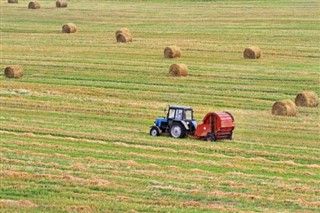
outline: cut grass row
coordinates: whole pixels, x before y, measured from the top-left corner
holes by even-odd
[[[118,151],[111,148],[116,145],[116,150],[120,148],[124,151],[136,153],[142,152],[151,156],[157,156],[159,151],[163,152],[168,159],[173,160],[175,156],[179,159],[179,154],[190,159],[193,155],[193,160],[188,161],[201,164],[206,164],[205,162],[212,166],[217,166],[220,170],[221,164],[216,165],[216,162],[225,162],[225,160],[242,165],[248,164],[254,167],[253,164],[275,167],[285,167],[284,170],[288,166],[298,167],[302,173],[311,169],[317,169],[316,165],[320,158],[315,157],[301,156],[297,156],[293,154],[281,154],[272,152],[256,150],[247,151],[247,150],[239,148],[235,148],[211,147],[210,152],[203,150],[207,147],[196,147],[192,149],[188,146],[192,145],[186,142],[186,145],[179,148],[174,148],[165,144],[159,147],[155,147],[147,143],[138,143],[134,141],[127,142],[128,138],[119,138],[118,140],[112,139],[116,141],[123,141],[120,143],[112,143],[112,141],[99,141],[99,143],[89,140],[82,141],[89,143],[85,144],[74,142],[82,139],[73,138],[65,149],[61,150],[60,151],[59,140],[64,137],[60,136],[53,141],[58,144],[56,147],[52,146],[57,151],[64,152],[67,150],[72,153],[75,150],[83,152],[83,157],[90,153],[85,152],[87,151],[101,153],[101,156],[114,158],[115,156],[108,151]],[[46,139],[48,144],[50,144],[51,135],[47,136],[45,135],[39,138],[41,142],[41,138]],[[38,146],[42,147],[41,144],[31,143],[34,145],[28,148],[34,149]],[[76,144],[82,148],[71,148]],[[7,136],[5,137],[8,141],[12,136]],[[27,150],[29,142],[23,145],[25,145]],[[197,158],[202,160],[197,163]],[[162,157],[161,157],[162,161],[167,158]],[[128,156],[123,156],[130,159],[130,155]],[[5,143],[4,146],[11,146]],[[42,144],[46,147],[50,146]],[[304,164],[299,164],[300,161]],[[153,159],[158,159],[157,157]]]

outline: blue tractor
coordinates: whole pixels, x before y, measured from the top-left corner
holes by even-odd
[[[188,134],[194,135],[197,125],[196,121],[193,118],[193,110],[191,107],[175,106],[169,106],[167,114],[167,116],[163,118],[157,118],[152,127],[151,125],[150,134],[152,136],[158,136],[164,133],[169,133],[170,136],[174,138],[183,138]]]

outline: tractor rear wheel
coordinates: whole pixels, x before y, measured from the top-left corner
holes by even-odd
[[[160,134],[159,128],[155,126],[153,126],[150,130],[150,135],[153,136],[159,136]]]
[[[184,138],[186,135],[186,130],[184,126],[180,123],[174,123],[171,127],[169,133],[170,131],[170,136],[174,138]]]

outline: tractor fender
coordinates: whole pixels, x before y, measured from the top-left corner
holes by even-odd
[[[183,121],[180,121],[184,126],[186,130],[189,130],[189,126],[188,126],[187,122],[186,122],[182,120]]]
[[[152,125],[154,126],[150,126],[150,129],[154,128],[158,129],[158,130],[161,134],[161,129],[156,125]]]
[[[197,127],[197,123],[194,119],[193,121],[191,121],[192,126],[193,124],[194,129],[198,128]]]

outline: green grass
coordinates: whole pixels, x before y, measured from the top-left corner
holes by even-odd
[[[298,92],[312,90],[320,94],[319,68],[320,50],[319,1],[170,1],[166,0],[134,1],[70,1],[67,8],[57,9],[53,1],[41,1],[41,10],[27,10],[28,1],[20,0],[18,4],[9,4],[5,1],[1,1],[1,64],[3,68],[17,63],[24,67],[24,77],[20,79],[0,78],[0,101],[1,167],[0,204],[1,212],[252,212],[315,212],[319,210],[320,190],[319,108],[299,108],[297,117],[279,117],[271,115],[271,107],[275,100],[289,99],[293,100]],[[165,116],[164,110],[168,104],[193,106],[198,123],[208,111],[229,111],[234,115],[236,122],[234,140],[209,143],[189,138],[177,140],[164,136],[155,138],[148,135],[149,129],[155,118]],[[188,64],[190,75],[186,78],[170,78],[167,74],[170,65],[175,62]],[[114,34],[117,28],[128,27],[133,35],[133,42],[126,44],[115,43]],[[257,45],[264,51],[260,60],[244,60],[241,52],[249,45]],[[163,48],[168,45],[179,45],[182,49],[182,57],[174,60],[163,59]],[[70,35],[61,33],[62,24],[74,22],[80,31]]]

